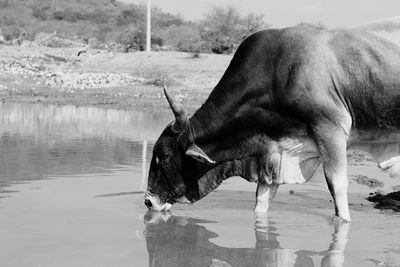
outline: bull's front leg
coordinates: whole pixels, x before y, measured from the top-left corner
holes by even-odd
[[[328,188],[334,201],[336,215],[346,221],[351,221],[348,204],[347,190],[348,186],[347,171],[347,159],[346,155],[347,139],[343,130],[338,126],[328,122],[316,126],[310,127],[311,132],[315,139],[322,161],[324,173]]]
[[[270,201],[274,198],[275,195],[279,185],[275,184],[268,184],[264,182],[260,181],[259,181],[257,185],[256,198],[256,203],[254,211],[257,213],[264,213],[268,211]]]

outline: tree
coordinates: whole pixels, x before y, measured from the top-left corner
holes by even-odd
[[[245,38],[252,33],[262,28],[266,28],[268,25],[263,20],[263,15],[257,15],[253,13],[250,13],[243,17],[235,7],[219,7],[215,6],[206,14],[206,18],[202,22],[202,39],[209,44],[210,50],[216,53],[229,53]]]
[[[124,47],[125,52],[128,52],[130,48],[131,49],[143,51],[144,49],[145,43],[145,39],[146,37],[143,29],[139,28],[135,28],[133,25],[129,25],[131,26],[123,32],[122,33],[119,41]]]

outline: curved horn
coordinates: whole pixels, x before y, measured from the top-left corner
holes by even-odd
[[[185,116],[185,112],[182,106],[174,101],[174,100],[169,94],[167,91],[167,88],[165,84],[163,90],[166,98],[173,112],[176,119],[178,119],[184,116]]]
[[[183,124],[186,122],[187,118],[186,112],[185,111],[182,105],[178,104],[168,93],[166,85],[164,85],[164,89],[163,90],[166,98],[174,114],[175,118],[175,122],[172,127],[172,130],[176,132],[180,132],[183,128]]]

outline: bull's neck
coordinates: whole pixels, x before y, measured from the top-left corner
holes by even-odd
[[[238,103],[242,96],[238,95],[232,96],[228,96],[224,87],[219,87],[212,92],[210,96],[200,109],[196,111],[190,119],[190,123],[192,126],[192,132],[194,140],[197,143],[207,142],[208,139],[215,137],[226,124],[231,120],[232,116],[235,116],[236,111],[233,107],[239,108]]]
[[[200,109],[196,111],[189,121],[190,129],[190,140],[200,146],[232,134],[237,134],[245,130],[249,130],[249,127],[255,127],[262,123],[259,119],[264,117],[259,114],[263,112],[262,106],[266,106],[264,102],[260,101],[259,94],[255,89],[249,90],[240,88],[239,90],[230,90],[222,86],[215,89],[207,100]]]
[[[198,181],[198,190],[195,196],[191,196],[192,199],[198,200],[202,198],[215,189],[221,184],[224,180],[234,176],[238,176],[246,178],[244,175],[245,173],[244,169],[241,164],[237,161],[233,160],[234,161],[227,161],[220,164],[216,167],[211,169],[205,173]]]
[[[205,103],[194,114],[190,119],[190,124],[192,127],[192,137],[196,143],[203,143],[214,137],[220,132],[222,128],[227,126],[228,123],[231,123],[232,118],[240,107],[240,101],[243,96],[241,92],[237,90],[236,91],[228,92],[229,89],[220,84],[213,91]]]

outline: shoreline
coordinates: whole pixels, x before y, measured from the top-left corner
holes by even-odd
[[[137,86],[134,91],[123,88],[115,88],[106,91],[98,90],[93,90],[89,92],[79,92],[69,93],[45,89],[41,89],[33,91],[19,89],[11,91],[0,90],[0,98],[3,103],[9,102],[12,103],[39,103],[55,105],[93,106],[94,107],[108,108],[124,110],[136,109],[147,110],[159,109],[160,108],[167,110],[169,107],[168,103],[164,96],[162,87],[150,86]],[[189,112],[194,112],[205,100],[207,96],[205,92],[203,95],[198,94],[184,100],[180,101]],[[178,98],[182,93],[171,90],[171,94],[174,98]]]

